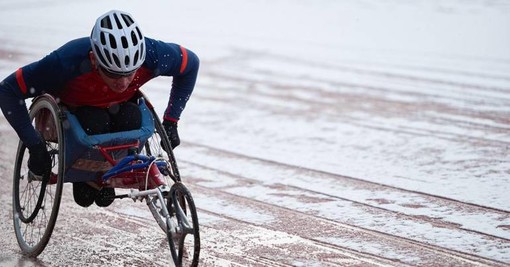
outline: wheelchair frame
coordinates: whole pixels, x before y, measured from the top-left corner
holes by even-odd
[[[145,176],[147,181],[150,174],[149,170],[152,165],[156,165],[158,169],[167,179],[166,183],[155,188],[141,188],[131,187],[130,193],[114,197],[145,201],[159,226],[166,234],[173,260],[176,266],[197,266],[200,252],[200,240],[198,219],[194,202],[190,192],[182,182],[170,142],[153,107],[141,91],[138,97],[145,101],[154,122],[154,132],[144,144],[137,142],[110,146],[96,145],[91,149],[98,150],[112,167],[102,175],[102,186],[107,186],[107,181],[113,177],[120,177],[137,172]],[[52,160],[52,171],[39,176],[33,175],[27,168],[28,154],[25,145],[20,141],[18,146],[14,169],[13,182],[13,222],[18,243],[24,255],[36,257],[45,249],[52,234],[58,214],[63,186],[67,170],[65,146],[66,134],[64,129],[67,119],[65,107],[57,103],[53,96],[46,94],[33,99],[29,114],[36,129],[41,132]],[[110,153],[118,150],[128,150],[128,155],[118,161],[113,158]],[[168,184],[170,179],[172,184]]]

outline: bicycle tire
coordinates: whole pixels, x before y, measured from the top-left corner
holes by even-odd
[[[31,120],[35,122],[39,118],[43,117],[45,112],[47,113],[49,125],[53,126],[52,130],[56,135],[57,140],[45,140],[52,160],[52,172],[56,170],[57,178],[54,183],[48,183],[49,177],[45,177],[42,181],[36,180],[29,180],[27,175],[28,171],[27,163],[28,157],[27,149],[24,144],[20,141],[18,145],[14,169],[13,182],[13,221],[16,237],[23,254],[32,257],[37,257],[46,247],[52,234],[58,214],[63,186],[64,156],[64,139],[58,104],[49,94],[36,98],[32,105],[29,113]],[[49,129],[37,129],[36,125],[36,130],[46,131]],[[39,186],[40,190],[30,190]],[[36,198],[38,203],[33,205]],[[27,213],[32,215],[26,217]]]
[[[177,182],[171,188],[170,193],[179,231],[177,232],[177,236],[172,236],[172,238],[168,238],[169,244],[172,254],[176,266],[197,266],[199,262],[200,248],[200,235],[198,217],[193,198],[190,192],[183,183]],[[187,239],[188,235],[192,235],[192,239]],[[186,199],[183,206],[181,199]],[[178,246],[175,246],[175,241],[178,241]],[[168,231],[166,236],[169,236]]]

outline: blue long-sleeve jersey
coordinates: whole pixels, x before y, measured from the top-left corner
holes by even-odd
[[[20,68],[0,83],[0,107],[4,115],[25,145],[30,146],[40,142],[40,137],[31,124],[24,100],[33,97],[46,93],[51,94],[59,98],[62,103],[71,106],[93,106],[105,108],[115,104],[129,100],[143,84],[158,76],[172,76],[173,80],[168,103],[164,116],[165,120],[178,121],[195,86],[199,67],[199,59],[193,52],[173,43],[167,43],[145,37],[146,49],[146,58],[144,64],[137,71],[134,79],[125,91],[121,93],[117,93],[108,88],[100,76],[97,70],[93,69],[89,56],[91,49],[89,38],[85,37],[78,39],[72,40],[40,60]]]

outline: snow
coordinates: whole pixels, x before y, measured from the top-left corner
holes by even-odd
[[[195,90],[182,117],[179,128],[184,148],[175,152],[190,176],[212,177],[211,171],[197,170],[193,163],[211,167],[222,165],[230,173],[244,176],[262,182],[258,186],[228,189],[231,194],[250,196],[261,201],[282,201],[282,205],[297,210],[301,208],[291,189],[283,200],[274,198],[268,185],[280,184],[311,190],[309,198],[319,192],[404,213],[441,218],[462,227],[509,239],[509,231],[497,225],[510,225],[508,216],[502,218],[497,212],[485,215],[449,210],[411,192],[419,192],[503,211],[510,212],[510,159],[508,155],[510,144],[510,2],[501,0],[435,0],[335,1],[331,0],[173,1],[64,1],[4,0],[0,5],[0,53],[11,53],[0,60],[0,76],[5,77],[18,67],[39,58],[73,38],[88,36],[96,17],[113,8],[128,11],[138,20],[146,36],[181,44],[197,53],[201,60],[201,73]],[[471,244],[478,244],[482,256],[510,262],[509,248],[499,248],[473,233],[459,233],[455,236],[447,229],[437,229],[426,223],[399,226],[399,218],[358,216],[361,208],[349,202],[337,200],[326,205],[319,203],[309,204],[303,211],[334,220],[344,219],[368,228],[387,220],[387,227],[379,225],[380,229],[463,251],[471,251]],[[229,152],[325,173],[315,184],[309,182],[311,176],[241,159],[231,159],[226,165],[223,158],[209,155],[199,146],[209,146]],[[145,90],[161,115],[167,103],[170,79],[163,78],[149,82]],[[341,184],[326,174],[339,175],[405,190],[379,193]],[[270,224],[274,217],[240,206],[227,211],[232,218]],[[228,187],[236,184],[226,176],[224,180],[206,179],[200,184],[209,187]],[[211,210],[223,210],[223,199],[197,199]],[[206,214],[203,222],[212,224],[219,219]],[[329,241],[342,245],[349,241],[333,238]],[[420,204],[422,208],[406,208],[405,203]],[[369,97],[378,98],[373,102],[356,102]],[[430,109],[416,110],[425,102]],[[374,199],[385,199],[387,204],[375,203]],[[448,112],[438,112],[434,107],[444,107]],[[267,242],[286,242],[286,240],[267,240]],[[352,244],[352,249],[364,244]]]

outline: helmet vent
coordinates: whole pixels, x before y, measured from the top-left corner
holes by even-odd
[[[144,58],[145,56],[145,52],[144,43],[141,43],[140,46],[140,59]]]
[[[109,62],[106,62],[104,63],[111,64],[112,60],[109,53],[107,49],[104,49],[103,51],[108,61]]]
[[[112,26],[110,18],[107,16],[105,17],[101,20],[101,27],[103,28],[112,29]]]
[[[129,45],[126,37],[124,36],[121,37],[122,46],[124,49],[128,49],[129,47]]]
[[[100,41],[103,46],[106,45],[106,40],[104,32],[101,32],[100,35]]]
[[[139,28],[137,27],[135,28],[138,34],[138,37],[141,41],[143,38]]]
[[[119,29],[122,29],[123,27],[117,15],[118,14],[113,14],[113,16],[117,25],[118,30]]]
[[[133,31],[131,31],[131,37],[133,45],[137,46],[136,45],[138,44],[138,40],[135,32]]]
[[[118,66],[116,67],[121,68],[121,66],[119,58],[114,54],[112,56],[114,60],[114,63]]]
[[[114,35],[110,34],[109,35],[110,46],[114,49],[118,48],[117,47],[117,45]]]
[[[138,61],[138,57],[139,51],[138,51],[135,53],[133,65],[136,65]]]
[[[124,61],[125,65],[129,65],[130,62],[129,57],[130,56],[125,56],[125,63]]]
[[[121,16],[125,23],[128,27],[132,25],[134,23],[133,19],[129,16],[125,14],[121,14]]]
[[[100,50],[98,46],[96,44],[95,47],[95,52],[94,54],[98,56],[99,60],[102,63],[106,65],[107,63],[106,61],[100,52]]]

